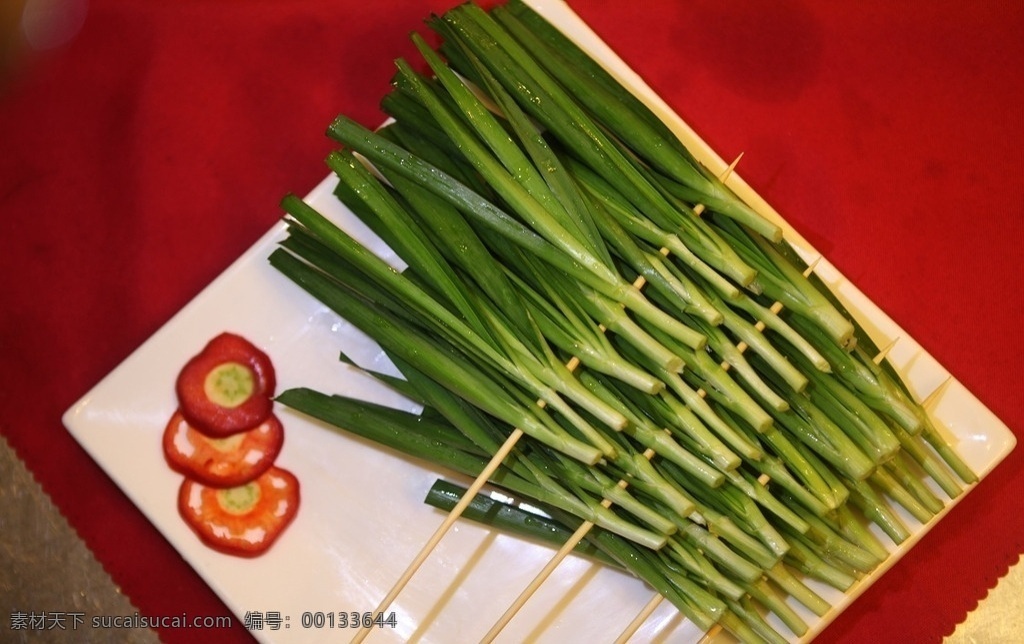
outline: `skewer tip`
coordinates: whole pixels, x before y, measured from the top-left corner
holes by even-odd
[[[809,277],[814,271],[816,267],[820,262],[822,260],[822,256],[819,255],[814,261],[810,263],[806,269],[804,270],[803,275],[805,278]]]
[[[921,407],[927,410],[933,407],[949,387],[953,381],[953,377],[950,375],[941,383],[927,396],[921,401]]]
[[[731,176],[739,162],[744,156],[744,152],[740,152],[738,156],[733,160],[720,177],[720,179],[723,183],[727,182],[730,176]]]
[[[873,358],[874,364],[879,365],[888,355],[892,349],[897,343],[901,338],[897,336]]]

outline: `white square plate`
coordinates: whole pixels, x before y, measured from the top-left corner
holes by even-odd
[[[371,612],[441,521],[442,514],[422,503],[427,490],[444,472],[326,428],[277,405],[288,438],[277,463],[296,474],[302,486],[302,504],[297,519],[268,553],[253,560],[222,555],[205,547],[185,525],[176,511],[176,494],[182,478],[167,467],[161,454],[161,432],[176,406],[173,381],[184,362],[216,334],[229,329],[248,338],[268,353],[277,367],[279,391],[303,385],[413,410],[411,406],[337,361],[339,349],[367,367],[388,368],[390,364],[373,343],[271,268],[265,259],[285,235],[284,224],[277,225],[63,416],[70,432],[241,620],[246,611],[279,612],[285,621],[281,628],[253,631],[258,640],[269,642],[317,642],[328,636],[346,639],[353,633],[339,628],[338,612]],[[368,641],[477,642],[550,558],[554,550],[460,521],[393,605],[398,625],[375,630]],[[604,642],[622,631],[653,595],[631,576],[570,556],[504,631],[501,641]],[[974,471],[984,476],[1009,453],[1016,441],[1005,425],[953,379],[932,408],[935,419]],[[889,357],[916,395],[923,399],[950,375],[825,260],[815,270],[862,322],[880,347],[900,337]],[[604,63],[667,120],[693,152],[713,171],[722,172],[726,164],[628,69],[567,6],[556,0],[537,0],[530,3]],[[941,519],[942,514],[926,526],[907,518],[915,534],[877,571],[846,595],[814,585],[836,608],[822,620],[805,614],[813,637]],[[664,602],[639,631],[641,641],[695,642],[703,634]],[[327,178],[306,200],[385,257],[395,257],[332,196],[333,181]],[[785,227],[787,237],[809,261],[819,255],[735,174],[729,184],[756,209]]]

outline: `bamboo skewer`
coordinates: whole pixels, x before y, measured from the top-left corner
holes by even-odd
[[[399,579],[374,611],[374,616],[381,615],[398,596],[446,534],[450,528],[463,513],[476,495],[523,435],[522,429],[516,428],[505,442],[496,452],[456,505],[422,548]],[[361,643],[370,632],[370,627],[361,626],[352,639],[353,644]]]
[[[621,634],[615,639],[615,644],[626,644],[629,640],[639,629],[660,605],[665,597],[659,594],[655,594]]]
[[[493,641],[501,631],[505,627],[568,554],[580,543],[596,524],[588,520],[583,522],[570,538],[563,545],[541,570],[482,639],[481,643],[488,643]],[[654,456],[653,450],[648,449],[642,454],[648,461]],[[610,508],[613,503],[608,499],[604,499],[600,504],[605,508]],[[627,488],[628,482],[621,478],[617,484],[620,488]]]
[[[449,513],[404,572],[375,610],[374,615],[381,615],[397,597],[443,538],[451,527],[461,516],[475,497],[525,433],[521,429],[515,428]],[[361,626],[352,639],[352,644],[359,644],[369,635],[369,627]],[[574,355],[564,366],[572,373],[579,365],[581,361]],[[542,408],[546,406],[546,401],[538,400],[536,404]],[[638,277],[636,282],[644,283],[642,277]],[[605,328],[601,326],[602,333]]]
[[[588,520],[583,522],[573,535],[569,538],[522,592],[481,640],[482,644],[492,642],[561,562],[578,544],[594,526],[593,522]],[[642,288],[646,283],[645,278],[641,275],[633,282],[633,286],[638,289]],[[649,449],[644,452],[643,456],[649,460],[653,457],[654,452]],[[600,504],[607,509],[613,504],[609,499],[605,499]],[[628,484],[625,480],[621,480],[616,484],[624,489]],[[659,250],[665,256],[670,252],[665,247]],[[577,358],[573,357],[569,364],[574,361],[578,364]],[[605,331],[604,325],[600,325],[601,331]]]
[[[525,433],[517,427],[501,446],[421,549],[374,611],[375,616],[383,613],[395,600],[465,510]],[[495,624],[481,641],[490,643],[512,619],[561,562],[578,544],[594,526],[593,522],[585,521],[544,567]],[[626,642],[662,601],[661,595],[656,595],[626,629],[617,641]],[[352,644],[358,644],[365,640],[370,631],[369,627],[361,626],[352,638]],[[726,169],[721,176],[721,182],[725,182],[732,173],[742,157],[742,152]],[[573,357],[565,365],[572,373],[580,364],[577,357]],[[632,285],[640,290],[647,282],[643,276],[638,276]],[[704,204],[697,204],[692,211],[699,216],[705,209]],[[777,314],[782,308],[781,303],[775,301],[770,310]],[[806,277],[813,271],[820,257],[803,272]],[[649,460],[654,456],[653,450],[648,449],[642,455]],[[765,323],[758,321],[755,326],[759,331],[764,331]],[[748,347],[741,341],[736,347],[742,352]],[[731,365],[724,360],[720,366],[727,371]],[[601,505],[607,508],[613,504],[606,498]],[[629,483],[623,479],[618,482],[619,486],[625,488]],[[697,394],[703,398],[707,395],[703,389],[698,389]],[[663,247],[659,252],[666,256],[671,252]],[[545,407],[544,401],[538,400],[538,406]]]
[[[550,559],[541,571],[509,607],[501,617],[481,640],[482,644],[492,642],[554,570],[558,565],[576,546],[595,525],[588,520],[583,522],[570,538],[563,544],[554,557]],[[606,499],[601,505],[606,508],[610,507],[611,503]]]
[[[419,552],[374,611],[374,616],[380,615],[386,610],[402,591],[446,534],[451,527],[461,516],[473,499],[515,446],[525,433],[517,427],[497,451]],[[540,585],[550,573],[550,570],[542,577],[538,577],[517,602],[514,610],[507,611],[508,615],[491,629],[496,635]],[[352,644],[361,644],[371,631],[369,627],[361,626],[351,640]],[[572,549],[594,525],[588,521],[579,528],[580,536],[569,546],[568,550]],[[723,173],[723,181],[727,179],[742,156],[742,152]],[[566,367],[571,373],[579,364],[579,359],[574,356],[566,363]],[[639,289],[647,282],[643,276],[638,276],[632,285]],[[552,571],[563,558],[565,554],[549,563]],[[694,211],[698,214],[704,210],[703,204],[698,204]],[[670,253],[665,247],[660,252],[666,256]],[[538,400],[538,406],[545,406],[544,401]],[[602,504],[607,503],[606,508],[612,503],[606,499]],[[645,451],[645,455],[649,460],[653,454],[649,457]],[[601,331],[606,331],[602,324]]]
[[[547,563],[494,625],[481,641],[485,643],[492,642],[554,570],[595,525],[591,521],[585,521]],[[643,623],[647,617],[662,601],[661,595],[655,595],[645,608],[627,627],[616,641],[626,642]],[[724,184],[742,157],[742,152],[728,167],[721,177]],[[819,256],[804,273],[805,277],[809,276],[820,259]],[[774,302],[770,310],[777,314],[782,308],[782,303]],[[641,275],[633,284],[640,289],[646,282]],[[642,455],[649,461],[654,455],[654,451],[648,448]],[[693,210],[699,216],[704,210],[704,204],[697,204]],[[725,372],[732,367],[726,360],[720,365]],[[708,395],[702,387],[695,393],[703,398]],[[742,342],[736,346],[741,353],[748,347]],[[601,504],[607,508],[613,503],[606,498]],[[625,488],[629,483],[623,479],[618,482],[619,486]],[[667,248],[661,248],[660,253],[667,256],[669,252]],[[762,332],[765,327],[762,322],[758,322],[758,330]],[[767,484],[767,479],[761,483]]]
[[[664,599],[663,595],[655,594],[652,598],[615,640],[615,644],[625,644],[638,630]],[[721,175],[720,180],[725,183],[736,167],[743,155],[741,152]],[[820,255],[803,273],[804,277],[809,277],[820,260]],[[774,314],[778,314],[784,306],[776,300],[769,309]],[[702,642],[722,629],[717,624],[708,631]],[[767,485],[771,478],[763,473],[757,480],[762,485]],[[735,346],[741,354],[749,347],[745,342],[741,341]],[[767,325],[762,321],[757,321],[755,327],[759,332],[763,332]],[[698,204],[693,210],[698,215],[703,212],[704,208],[703,204]],[[702,388],[697,390],[697,395],[703,398],[708,394]],[[720,366],[726,371],[731,368],[728,362],[723,361]]]
[[[625,631],[615,640],[616,644],[625,644],[629,639],[641,626],[663,599],[662,595],[656,595],[652,599],[627,627]],[[719,624],[715,624],[702,637],[698,644],[708,644],[723,629]],[[872,361],[876,364],[880,364],[886,357],[899,338],[896,338],[876,355]],[[950,377],[938,386],[928,397],[925,402],[931,401],[932,397],[945,390],[952,378]],[[767,485],[770,481],[770,477],[766,474],[762,474],[757,480],[761,485]],[[805,278],[809,276],[819,261],[817,259],[804,273]],[[773,312],[778,313],[773,304]]]

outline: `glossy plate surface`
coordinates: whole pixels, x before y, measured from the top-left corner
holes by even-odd
[[[265,260],[285,232],[280,223],[67,412],[63,420],[71,433],[240,618],[248,611],[281,613],[281,628],[253,631],[258,640],[269,642],[319,642],[330,634],[346,641],[339,613],[372,611],[443,518],[441,513],[421,503],[432,482],[448,473],[334,432],[278,406],[287,441],[276,463],[296,474],[302,484],[302,507],[294,523],[267,554],[251,561],[222,555],[203,546],[177,515],[175,500],[181,477],[164,464],[160,446],[161,432],[175,408],[174,380],[183,363],[217,333],[228,330],[247,337],[271,356],[278,373],[278,391],[302,385],[409,409],[415,409],[336,360],[340,350],[369,368],[389,368],[390,364],[373,343],[273,270]],[[554,550],[460,521],[393,605],[397,625],[375,630],[368,642],[477,642],[550,558]],[[504,631],[501,641],[604,642],[623,630],[653,595],[632,577],[570,556]],[[1016,441],[1006,426],[955,380],[948,381],[931,412],[974,471],[985,475],[1011,451]],[[880,347],[899,337],[889,357],[918,397],[926,397],[949,378],[949,374],[823,259],[815,270],[859,318]],[[662,103],[562,2],[545,0],[531,3],[643,95],[706,165],[720,173],[726,164]],[[306,199],[388,260],[400,261],[332,197],[333,180],[327,178]],[[640,641],[696,642],[702,634],[664,601],[639,632]],[[822,620],[805,615],[815,635],[928,531],[950,508],[926,526],[906,518],[915,535],[881,568],[846,595],[824,588],[820,591],[836,608]],[[729,184],[757,209],[786,227],[786,235],[809,261],[819,255],[734,174]]]

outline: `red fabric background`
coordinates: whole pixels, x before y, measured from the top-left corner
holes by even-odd
[[[452,3],[319,0],[155,3],[95,0],[76,39],[59,49],[23,61],[0,99],[0,428],[69,520],[144,615],[226,615],[223,605],[61,427],[60,414],[195,295],[278,218],[277,201],[287,191],[305,192],[327,173],[320,161],[331,146],[321,133],[338,112],[375,126],[396,55],[412,55],[406,36],[429,13]],[[647,2],[642,11],[612,0],[574,0],[571,5],[725,157],[747,153],[739,172],[831,260],[1014,430],[1024,431],[1020,384],[1024,218],[1024,13],[1011,2],[877,2],[799,3]],[[940,641],[1024,551],[1022,449],[1018,449],[980,487],[820,638],[827,642]],[[195,641],[197,631],[162,631],[165,641]]]

